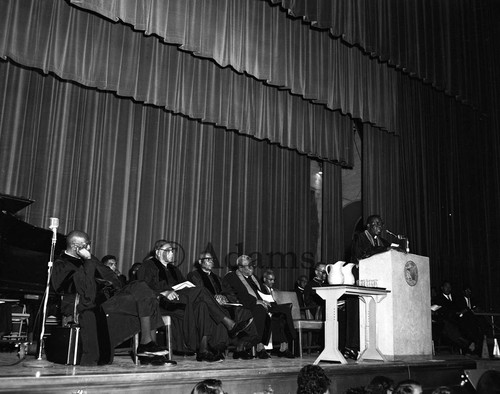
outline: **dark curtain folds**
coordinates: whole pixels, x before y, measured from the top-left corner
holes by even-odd
[[[210,58],[223,67],[229,66],[239,73],[246,73],[273,86],[286,89],[311,101],[360,119],[395,133],[400,132],[396,127],[397,114],[393,110],[397,103],[395,99],[397,73],[383,64],[372,60],[358,49],[319,31],[310,29],[300,21],[287,18],[279,9],[259,0],[221,1],[214,2],[193,0],[183,1],[132,1],[125,3],[118,1],[98,1],[84,0],[72,3],[101,14],[114,20],[121,20],[139,30],[158,35],[167,43],[178,44],[183,50],[191,52],[197,56]]]
[[[120,96],[130,97],[138,101],[163,107],[175,113],[181,113],[193,119],[197,119],[282,145],[309,155],[351,165],[352,153],[344,147],[349,144],[349,131],[352,127],[350,118],[337,111],[331,111],[320,105],[315,105],[285,91],[272,88],[245,75],[236,73],[228,68],[222,68],[210,61],[194,57],[172,45],[164,45],[155,37],[147,37],[121,24],[113,24],[94,15],[70,6],[62,1],[12,1],[6,3],[5,10],[0,16],[0,25],[3,32],[0,36],[0,56],[10,58],[23,65],[42,69],[45,73],[52,72],[64,79],[75,81],[87,86],[115,92]]]
[[[485,66],[479,62],[481,45],[481,20],[479,16],[482,3],[474,0],[413,1],[385,0],[378,1],[364,0],[345,1],[341,0],[265,0],[272,4],[279,4],[288,14],[311,24],[314,28],[327,30],[334,38],[339,37],[348,44],[357,46],[371,57],[388,64],[408,75],[441,90],[463,102],[478,106],[483,103],[479,87],[480,81],[480,72]]]
[[[500,237],[497,223],[500,217],[497,199],[499,183],[498,172],[498,132],[488,127],[492,121],[462,105],[432,91],[425,95],[410,80],[400,91],[400,103],[405,108],[410,108],[409,103],[418,103],[418,111],[407,111],[405,115],[407,126],[404,135],[400,140],[400,194],[404,209],[401,213],[409,232],[412,252],[430,257],[432,284],[438,288],[442,280],[450,280],[458,291],[463,284],[471,285],[484,307],[498,309],[500,296],[499,289],[495,284],[500,276],[498,265],[494,263],[500,251],[498,242],[492,240]]]
[[[395,136],[365,124],[362,131],[362,183],[363,205],[363,223],[369,215],[376,214],[380,214],[389,229],[398,234],[408,234],[408,230],[403,221],[403,209],[404,205],[401,199],[400,166],[399,146],[401,139]]]
[[[165,238],[177,241],[184,248],[179,255],[183,272],[188,273],[199,252],[211,244],[221,264],[220,272],[225,273],[230,262],[234,262],[238,253],[258,253],[260,267],[274,267],[280,284],[293,283],[299,274],[307,272],[308,265],[301,257],[306,251],[315,254],[308,231],[310,198],[309,175],[310,159],[293,151],[171,114],[161,109],[118,98],[112,94],[82,87],[1,61],[0,66],[0,82],[2,118],[0,125],[0,190],[8,194],[31,197],[36,202],[21,212],[27,222],[45,228],[49,217],[60,217],[60,233],[66,233],[73,229],[82,229],[89,233],[93,241],[93,252],[99,257],[109,253],[117,255],[124,272],[134,262],[143,259],[156,239]],[[275,253],[291,256],[284,264]],[[296,264],[292,264],[293,256],[297,256]]]
[[[342,184],[341,167],[327,163],[323,163],[322,186],[323,199],[322,208],[322,251],[321,262],[330,263],[343,259],[345,254],[344,247],[344,227],[342,209]]]

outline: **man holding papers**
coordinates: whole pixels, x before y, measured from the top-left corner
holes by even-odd
[[[183,350],[183,342],[189,350],[196,351],[198,361],[206,361],[211,362],[223,360],[223,352],[227,346],[228,336],[233,337],[245,329],[251,324],[251,319],[237,324],[230,318],[228,312],[220,306],[208,290],[202,287],[197,287],[190,282],[186,281],[182,273],[175,265],[175,249],[172,243],[165,240],[160,240],[155,243],[154,249],[144,261],[137,274],[139,280],[144,280],[158,295],[162,312],[172,317],[174,336],[174,349]]]

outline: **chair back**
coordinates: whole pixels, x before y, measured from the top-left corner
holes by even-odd
[[[293,320],[300,320],[301,318],[300,308],[298,300],[297,295],[294,291],[286,291],[274,290],[274,298],[278,304],[285,304],[289,303],[292,304],[291,313]]]

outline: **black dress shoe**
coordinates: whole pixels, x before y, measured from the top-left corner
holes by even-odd
[[[242,321],[234,325],[234,327],[230,330],[228,332],[229,337],[234,338],[241,332],[248,328],[253,321],[253,317],[249,319],[244,321]]]
[[[246,350],[241,350],[243,351],[234,351],[233,355],[233,359],[239,359],[248,360],[253,359],[253,356],[250,351]]]
[[[153,356],[141,356],[137,357],[139,358],[140,365],[145,365],[160,366],[166,364],[167,360],[165,356],[151,355]]]
[[[286,351],[278,351],[277,354],[279,358],[291,358],[289,359],[295,358],[294,354],[288,349],[284,350]]]
[[[261,349],[263,350],[256,352],[256,358],[263,359],[267,359],[271,358],[271,356],[265,349]]]
[[[206,351],[208,352],[197,353],[196,360],[200,362],[204,361],[207,362],[218,362],[223,361],[223,357],[222,359],[219,355]]]

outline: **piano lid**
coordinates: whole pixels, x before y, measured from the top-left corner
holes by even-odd
[[[24,208],[28,206],[34,202],[34,200],[28,199],[23,197],[19,197],[0,193],[0,211],[5,211],[5,212],[13,214]]]

